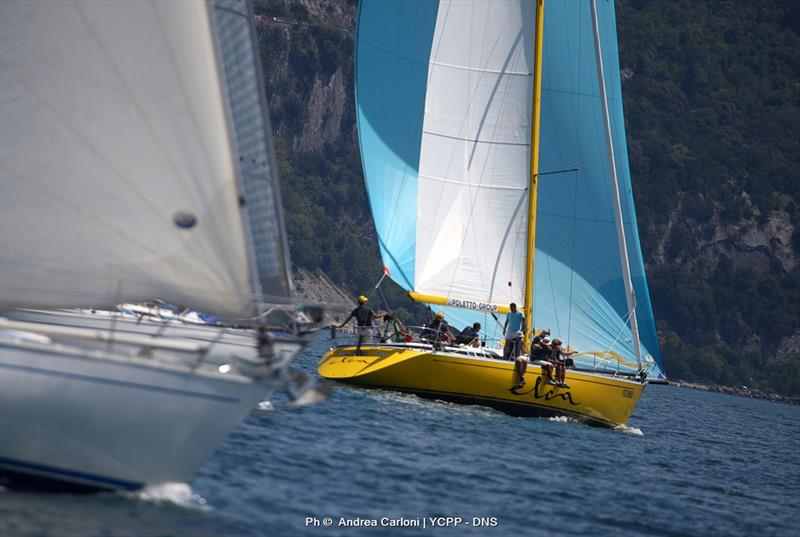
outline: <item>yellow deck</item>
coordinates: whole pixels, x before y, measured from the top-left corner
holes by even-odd
[[[643,383],[630,379],[589,372],[567,370],[566,383],[571,387],[563,388],[546,384],[540,366],[530,364],[525,376],[526,384],[523,388],[514,388],[517,381],[513,362],[457,352],[441,351],[397,345],[363,345],[361,355],[355,356],[355,346],[335,347],[322,358],[318,373],[325,378],[366,386],[393,389],[436,398],[495,407],[513,414],[546,416],[567,415],[594,425],[615,426],[626,423],[642,393]]]

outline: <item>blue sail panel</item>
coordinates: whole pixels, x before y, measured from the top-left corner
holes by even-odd
[[[383,261],[392,279],[408,291],[414,288],[416,227],[420,150],[428,68],[439,0],[408,2],[400,0],[362,0],[359,7],[356,61],[356,109],[363,170]]]
[[[552,1],[545,2],[540,157],[538,193],[534,310],[534,322],[537,328],[547,328],[578,351],[582,365],[630,370],[636,367],[619,251],[612,199],[613,195],[597,73],[590,6],[588,2]],[[628,251],[637,304],[637,316],[643,353],[651,376],[663,374],[663,368],[647,286],[636,224],[626,146],[620,84],[614,6],[612,2],[598,1],[597,5],[606,82]]]

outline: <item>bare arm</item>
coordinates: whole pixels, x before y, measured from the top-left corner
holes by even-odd
[[[352,312],[339,326],[339,328],[340,328],[344,327],[347,323],[353,316]]]

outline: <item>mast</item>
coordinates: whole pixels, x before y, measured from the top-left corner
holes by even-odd
[[[530,174],[529,193],[525,284],[525,292],[523,310],[527,325],[524,335],[523,346],[529,348],[533,326],[532,317],[536,222],[537,192],[539,157],[540,116],[541,98],[541,80],[543,33],[544,0],[536,0],[536,13],[535,30],[533,104],[532,108],[531,131]]]
[[[596,0],[591,0],[591,7],[596,61],[598,73],[600,93],[611,176],[615,218],[621,262],[629,316],[631,324],[632,336],[638,367],[642,370],[642,364],[638,325],[635,308],[635,297],[632,282],[621,205],[616,165],[613,147],[612,134],[607,100],[598,21],[596,6]]]

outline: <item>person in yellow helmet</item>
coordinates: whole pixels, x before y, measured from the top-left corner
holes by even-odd
[[[421,334],[422,338],[436,345],[445,344],[449,344],[453,341],[453,336],[450,331],[450,327],[445,319],[445,314],[441,311],[436,313],[434,320],[428,324]]]
[[[356,328],[358,339],[356,354],[360,354],[362,344],[368,344],[372,342],[373,328],[373,321],[383,317],[385,313],[376,313],[366,306],[368,299],[365,295],[359,295],[358,300],[359,306],[352,310],[348,317],[340,324],[340,328],[345,326],[351,319],[355,319],[356,323]]]

